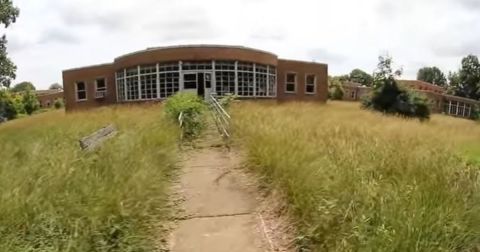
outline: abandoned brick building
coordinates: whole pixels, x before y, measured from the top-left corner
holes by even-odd
[[[119,103],[157,101],[162,100],[180,91],[196,93],[200,96],[207,97],[211,94],[222,95],[233,94],[241,98],[259,99],[294,100],[326,102],[328,94],[328,66],[324,64],[283,59],[279,59],[275,54],[255,49],[237,46],[201,45],[150,48],[118,57],[111,63],[72,69],[63,71],[63,79],[66,110],[70,110],[94,107]]]
[[[398,83],[402,86],[424,94],[428,99],[430,103],[430,108],[433,113],[441,113],[453,116],[466,118],[470,118],[473,111],[473,106],[480,105],[480,101],[451,95],[448,95],[445,88],[423,81],[413,80],[399,80]],[[372,90],[370,87],[366,87],[354,82],[347,82],[343,84],[344,92],[343,100],[352,101],[360,101],[364,96],[369,95]]]

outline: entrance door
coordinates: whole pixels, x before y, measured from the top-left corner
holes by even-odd
[[[197,78],[198,82],[198,86],[197,93],[199,97],[205,98],[205,73],[198,73]]]
[[[212,73],[204,73],[204,87],[205,85],[204,95],[205,99],[209,99],[210,98],[210,94],[213,92],[212,89]]]
[[[207,99],[210,95],[212,91],[212,73],[210,72],[196,72],[192,73],[184,73],[183,76],[184,91],[186,92],[190,92],[195,93],[199,96],[205,99]]]

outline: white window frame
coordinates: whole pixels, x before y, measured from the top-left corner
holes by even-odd
[[[298,77],[298,73],[294,72],[289,72],[285,73],[285,82],[284,80],[285,85],[284,89],[285,93],[296,94],[297,92]],[[294,74],[295,76],[295,80],[293,84],[294,84],[294,91],[288,91],[287,89],[288,83],[289,85],[288,80],[288,75],[290,74]]]
[[[305,73],[305,94],[311,95],[315,95],[317,92],[317,78],[316,74],[311,73],[307,73],[306,75]],[[308,76],[312,76],[314,77],[313,88],[314,91],[313,92],[309,92],[308,93],[307,88],[309,84],[307,83],[308,77]]]
[[[77,102],[81,102],[89,100],[88,99],[88,94],[87,90],[88,90],[87,86],[87,82],[85,81],[76,81],[75,84],[75,97]],[[85,99],[79,99],[78,92],[79,92],[78,87],[78,85],[79,83],[83,83],[85,88],[84,93],[85,91]]]
[[[107,82],[107,78],[106,78],[102,76],[100,77],[95,78],[95,91],[98,92],[102,91],[106,92],[107,90],[108,83]],[[105,84],[105,86],[104,90],[99,90],[98,87],[97,82],[99,79],[103,79]]]

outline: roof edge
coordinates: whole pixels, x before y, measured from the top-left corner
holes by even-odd
[[[236,45],[228,45],[206,44],[191,44],[189,45],[174,45],[170,46],[150,47],[142,50],[136,51],[119,56],[114,59],[114,61],[116,61],[122,58],[123,58],[146,52],[152,51],[165,50],[172,49],[193,48],[214,48],[235,49],[241,49],[255,51],[257,52],[269,54],[278,58],[278,56],[274,53],[259,49],[244,46]]]
[[[328,66],[328,64],[327,63],[323,63],[311,61],[300,60],[290,59],[280,58],[277,60],[282,61],[289,61],[302,63],[313,64]]]
[[[81,70],[89,68],[99,67],[106,66],[113,66],[113,63],[104,63],[100,64],[90,65],[80,67],[72,68],[61,71],[64,72],[68,72],[72,71]]]

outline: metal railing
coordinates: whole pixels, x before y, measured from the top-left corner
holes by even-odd
[[[209,99],[210,106],[216,126],[223,138],[228,139],[229,139],[231,135],[230,126],[231,117],[225,110],[221,105],[214,95],[210,95],[210,101]]]
[[[178,120],[180,131],[180,140],[183,140],[183,126],[184,120],[183,122],[184,115],[182,111],[179,115]]]

